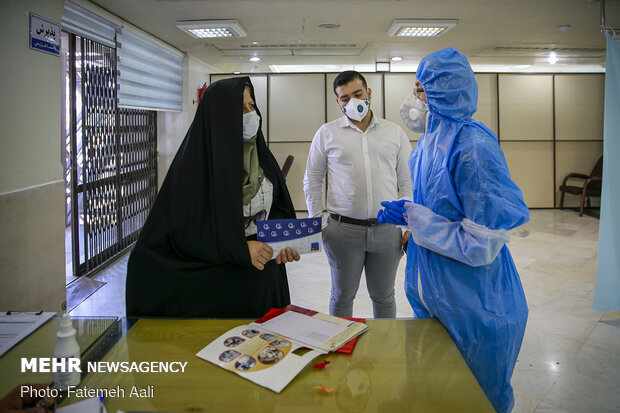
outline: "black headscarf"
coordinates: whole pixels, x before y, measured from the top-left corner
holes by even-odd
[[[248,272],[258,271],[252,266],[243,224],[242,185],[243,156],[242,123],[244,87],[249,83],[253,99],[253,89],[248,76],[220,80],[210,85],[203,94],[194,119],[170,167],[159,193],[130,258],[127,283],[127,315],[162,315],[145,313],[135,300],[133,288],[136,280],[147,282],[158,282],[158,275],[165,277],[181,276],[178,280],[164,280],[181,283],[190,274],[198,278],[198,282],[204,289],[204,277],[230,277],[230,274],[219,274],[218,268]],[[257,147],[260,165],[265,175],[273,184],[273,202],[269,218],[295,218],[295,212],[279,166],[266,144],[260,126],[257,135]],[[168,303],[170,298],[164,291],[157,291]],[[143,271],[161,273],[155,276],[139,273]],[[279,271],[287,278],[282,264]],[[181,313],[192,316],[210,316],[201,313],[197,315]],[[146,308],[152,306],[140,298]]]

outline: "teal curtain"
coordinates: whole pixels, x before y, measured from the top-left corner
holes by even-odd
[[[620,164],[620,40],[615,40],[607,32],[606,74],[605,79],[604,127],[604,139],[602,191],[596,281],[594,293],[593,310],[607,312],[620,310]]]

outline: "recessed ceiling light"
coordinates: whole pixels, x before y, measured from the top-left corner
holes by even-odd
[[[390,59],[393,61],[401,61],[402,59],[402,57],[398,56],[394,56]]]
[[[376,72],[390,72],[391,68],[391,63],[389,62],[376,62],[375,68]]]
[[[256,56],[253,56],[248,59],[253,62],[257,62],[261,60],[260,57]]]
[[[179,29],[188,33],[193,37],[198,38],[216,38],[239,37],[246,37],[247,33],[237,20],[195,20],[191,21],[177,21],[176,25]]]
[[[242,72],[238,71],[234,71],[233,74],[239,74]]]
[[[334,23],[322,23],[324,24],[319,24],[318,28],[329,29],[336,29],[340,27],[340,24]]]
[[[553,65],[559,61],[559,59],[557,56],[556,52],[551,52],[549,55],[548,60],[547,58],[548,63]]]
[[[436,37],[444,33],[449,30],[457,24],[459,20],[453,19],[444,20],[428,19],[395,19],[388,29],[387,34],[392,37]]]

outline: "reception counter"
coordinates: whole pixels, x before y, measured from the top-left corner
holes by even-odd
[[[116,373],[86,372],[78,389],[107,389],[109,394],[105,401],[106,411],[215,412],[315,412],[322,411],[345,412],[490,412],[494,410],[445,329],[436,319],[419,319],[367,320],[369,330],[360,337],[352,354],[332,353],[318,357],[299,373],[281,393],[275,393],[197,357],[196,353],[223,333],[236,326],[246,324],[249,320],[224,320],[124,319],[110,325],[87,345],[91,346],[89,360],[134,362],[162,362],[169,365],[174,362],[176,372],[120,372]],[[53,347],[55,330],[52,325],[46,332],[42,328],[0,359],[3,375],[15,368],[9,361],[33,345],[32,340],[51,341]],[[13,374],[10,380],[2,379],[4,393],[20,382],[51,382],[51,377],[33,373],[29,376]],[[62,401],[61,407],[81,400],[74,394]],[[323,369],[313,369],[313,364],[325,360],[331,362]],[[316,390],[320,385],[329,392]]]

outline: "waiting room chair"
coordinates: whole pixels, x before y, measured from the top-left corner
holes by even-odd
[[[294,156],[292,155],[288,155],[283,166],[281,170],[283,176],[286,180],[287,175],[290,170],[291,167],[294,160]]]
[[[592,196],[601,197],[603,156],[597,162],[589,175],[587,175],[576,173],[569,173],[564,179],[562,184],[559,188],[561,193],[560,202],[560,209],[563,209],[564,197],[565,193],[568,193],[581,196],[580,203],[580,211],[579,216],[583,216],[584,210],[584,202],[587,198],[587,207],[591,208],[590,197]],[[581,186],[577,185],[567,185],[567,181],[572,178],[584,180],[583,181]]]

